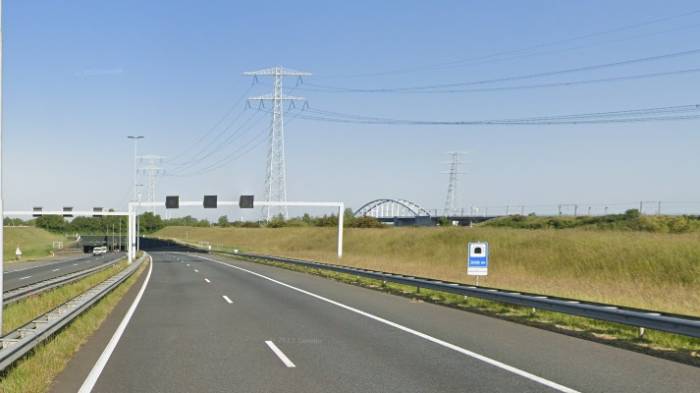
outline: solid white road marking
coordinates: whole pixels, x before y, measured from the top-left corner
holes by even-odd
[[[207,278],[203,279],[206,281],[204,282],[211,283],[211,281]]]
[[[293,286],[264,275],[247,269],[202,256],[196,255],[192,256],[214,262],[235,269],[246,272],[253,275],[298,292],[366,317],[416,336],[441,346],[463,354],[491,365],[562,392],[567,393],[581,393],[576,390],[517,368],[496,360],[450,343],[375,315],[316,294]]]
[[[30,275],[29,276],[25,276],[18,279],[20,280],[24,280],[33,277]]]
[[[151,276],[153,265],[153,260],[151,256],[150,261],[149,270],[140,290],[120,324],[112,337],[97,361],[84,381],[78,393],[90,393],[94,387],[115,348],[127,326],[139,303],[148,284]]]
[[[291,368],[295,368],[296,366],[272,341],[265,341],[266,344],[285,365],[286,367]]]
[[[223,298],[227,303],[232,304],[233,302],[228,296],[224,295],[222,295]]]

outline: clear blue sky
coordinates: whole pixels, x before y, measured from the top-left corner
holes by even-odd
[[[547,47],[550,53],[448,68],[428,67],[426,71],[358,77],[352,75],[409,69],[489,55],[632,25],[700,9],[695,1],[475,1],[335,2],[309,1],[280,2],[186,1],[5,1],[4,145],[5,197],[7,208],[94,206],[124,208],[131,192],[132,150],[126,134],[146,135],[140,152],[170,156],[211,146],[220,149],[192,169],[201,168],[237,151],[266,130],[269,122],[260,113],[254,127],[244,128],[226,145],[211,139],[195,144],[252,85],[242,72],[278,65],[311,72],[308,83],[366,88],[460,82],[512,76],[632,59],[700,48],[700,13]],[[289,200],[341,200],[353,208],[377,197],[402,197],[432,208],[443,206],[446,190],[445,151],[470,151],[459,195],[460,206],[479,205],[622,202],[642,200],[700,201],[698,121],[606,125],[449,127],[338,124],[295,119],[286,126]],[[340,94],[295,90],[292,94],[305,96],[311,107],[357,114],[423,120],[468,120],[580,113],[700,103],[700,73],[666,77],[568,87],[457,94]],[[263,142],[244,156],[215,171],[192,177],[159,178],[158,193],[194,198],[211,193],[227,198],[250,192],[262,196],[267,145]],[[533,83],[593,79],[700,67],[700,54],[606,69],[520,82]],[[251,96],[271,91],[270,81],[262,80],[249,91]],[[222,124],[222,129],[245,107],[241,102]],[[239,119],[254,115],[249,109]],[[238,127],[239,121],[221,139]]]

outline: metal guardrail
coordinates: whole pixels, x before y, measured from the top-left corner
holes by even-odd
[[[144,255],[125,269],[67,302],[0,338],[0,371],[4,369],[70,322],[132,275],[148,256]]]
[[[246,253],[239,253],[223,251],[215,251],[219,253],[241,257],[291,264],[308,268],[327,270],[401,284],[446,292],[514,305],[529,307],[599,320],[652,329],[692,337],[700,338],[700,318],[688,316],[600,303],[590,302],[574,299],[556,297],[539,294],[511,291],[494,288],[480,287],[461,283],[440,281],[428,278],[404,275],[297,259]]]
[[[6,291],[3,295],[3,304],[9,304],[17,301],[29,296],[38,294],[50,289],[76,281],[91,274],[107,268],[124,259],[123,257],[120,257],[103,264],[86,269],[62,275]]]

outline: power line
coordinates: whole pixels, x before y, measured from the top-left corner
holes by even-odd
[[[697,105],[685,105],[681,106],[672,106],[612,111],[564,115],[556,115],[510,119],[498,120],[504,122],[508,121],[521,122],[526,120],[531,121],[573,119],[579,119],[626,116],[634,115],[639,116],[644,115],[673,114],[693,112],[699,110]],[[373,120],[382,121],[389,120],[398,121],[400,120],[377,117],[348,114],[312,108],[309,108],[305,111],[321,115],[359,120]]]
[[[177,161],[191,151],[192,147],[196,146],[206,139],[233,113],[236,108],[241,108],[241,112],[238,117],[239,117],[245,107],[240,105],[252,89],[254,85],[250,85],[241,95],[237,97],[233,104],[228,108],[223,116],[208,130],[198,138],[185,149],[166,161],[171,162],[175,162]],[[220,132],[215,139],[215,140],[222,134]]]
[[[356,88],[336,86],[329,86],[310,83],[306,85],[320,89],[325,89],[331,91],[353,93],[382,93],[411,92],[441,89],[454,87],[480,85],[519,80],[539,78],[560,75],[585,71],[589,71],[640,63],[700,54],[700,49],[693,49],[684,51],[670,53],[640,58],[630,59],[615,62],[591,65],[545,72],[481,80],[464,82],[402,87],[374,88]]]
[[[375,72],[344,75],[336,75],[324,76],[328,79],[335,78],[355,78],[394,75],[413,73],[418,72],[431,71],[463,65],[470,62],[481,61],[496,59],[505,55],[514,54],[519,54],[541,48],[549,47],[576,41],[584,40],[589,38],[627,31],[693,15],[700,13],[700,9],[696,9],[689,11],[664,17],[654,18],[649,20],[600,31],[576,36],[564,39],[547,42],[516,49],[501,51],[486,55],[416,67],[398,69],[380,72]],[[320,78],[325,78],[321,74]]]
[[[192,150],[187,150],[185,151],[193,155],[187,160],[179,163],[173,163],[170,165],[177,166],[183,166],[188,165],[199,160],[198,156],[205,153],[213,146],[215,146],[221,136],[231,129],[246,111],[242,109],[229,124],[225,127],[208,143],[203,147],[196,152],[197,153],[192,154]]]
[[[311,109],[305,110],[311,114],[299,113],[298,118],[308,120],[342,123],[363,124],[406,125],[432,125],[455,126],[490,125],[560,125],[591,124],[629,123],[638,122],[693,120],[700,118],[700,104],[673,106],[602,112],[598,112],[564,115],[483,120],[467,120],[453,121],[431,120],[413,120],[366,116]]]
[[[259,132],[257,135],[241,145],[230,154],[209,165],[194,172],[183,173],[172,175],[178,177],[189,177],[202,175],[224,167],[246,155],[266,141],[266,137],[268,134],[267,129],[262,132]]]
[[[203,163],[209,158],[217,154],[247,132],[261,120],[261,118],[257,118],[258,113],[255,111],[251,111],[250,116],[222,141],[217,144],[213,149],[208,152],[202,150],[190,160],[188,162],[181,164],[175,166],[174,171],[179,172],[194,167]],[[231,127],[227,127],[227,130]],[[198,154],[206,153],[202,155]]]
[[[188,177],[197,176],[217,170],[228,165],[245,156],[263,144],[267,140],[264,137],[268,135],[269,130],[265,130],[264,132],[259,133],[253,138],[240,146],[230,154],[224,157],[218,161],[210,165],[195,172],[193,172],[182,174],[170,175],[177,177]],[[285,124],[288,125],[298,118],[299,113],[298,113],[288,115]],[[269,114],[272,112],[260,109],[258,110]]]
[[[623,38],[606,40],[592,43],[572,46],[561,48],[537,51],[509,56],[483,60],[449,66],[444,66],[439,68],[435,68],[435,71],[476,66],[523,59],[538,56],[543,56],[557,54],[610,44],[635,40],[646,37],[698,28],[700,24],[694,24],[692,25],[684,26],[655,32],[651,32]]]
[[[460,89],[443,89],[401,92],[401,94],[446,94],[467,93],[490,92],[520,90],[546,88],[565,87],[581,85],[598,84],[612,82],[616,82],[645,79],[690,74],[700,72],[700,68],[687,69],[663,72],[659,72],[624,76],[613,77],[593,79],[543,83],[524,85],[518,85],[480,88]],[[315,88],[301,88],[304,90],[325,93],[340,93],[342,92]]]

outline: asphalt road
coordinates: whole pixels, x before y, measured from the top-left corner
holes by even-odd
[[[143,296],[119,341],[96,379],[93,392],[498,392],[699,392],[700,368],[685,365],[572,337],[480,315],[411,300],[292,271],[237,260],[228,265],[215,262],[215,257],[175,253],[153,252],[153,270]],[[80,371],[86,375],[59,376],[59,380],[84,380],[97,355],[83,356],[79,353],[72,364],[66,373]]]
[[[14,264],[4,272],[4,291],[6,291],[59,276],[90,268],[107,263],[119,258],[124,257],[125,253],[110,253],[98,256],[93,256],[90,254],[83,254],[63,259],[57,261],[45,262],[39,264],[33,263],[28,267]]]

